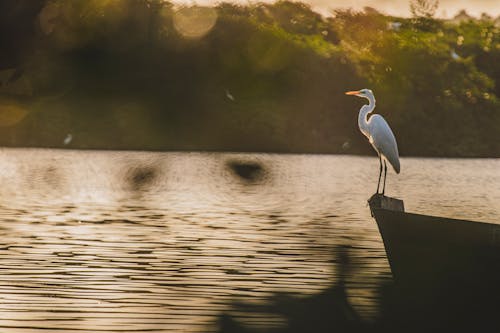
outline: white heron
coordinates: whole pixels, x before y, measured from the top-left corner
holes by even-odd
[[[349,91],[345,93],[348,95],[352,95],[368,99],[369,104],[363,105],[359,111],[358,122],[360,130],[367,138],[379,156],[380,168],[377,190],[377,194],[379,193],[382,171],[384,168],[384,179],[382,191],[382,196],[385,192],[385,188],[387,169],[386,160],[390,163],[396,173],[400,174],[400,167],[399,154],[396,139],[389,125],[381,115],[377,114],[372,115],[369,119],[367,119],[368,115],[375,109],[375,98],[373,92],[369,89],[363,89],[358,91]]]

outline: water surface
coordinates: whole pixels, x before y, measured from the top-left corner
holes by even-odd
[[[0,332],[51,332],[208,332],[217,330],[216,319],[223,313],[229,313],[250,327],[281,327],[284,319],[273,313],[234,313],[231,303],[237,301],[264,305],[277,293],[288,292],[299,297],[318,294],[335,284],[340,274],[335,254],[340,245],[348,247],[353,269],[345,274],[349,300],[367,318],[376,312],[376,285],[391,276],[381,239],[366,202],[377,186],[378,162],[377,157],[208,153],[96,152],[30,149],[2,149],[0,153],[0,268]],[[500,222],[500,159],[428,159],[402,158],[402,174],[388,173],[387,194],[404,199],[407,211],[482,221]],[[254,167],[237,170],[238,165]]]

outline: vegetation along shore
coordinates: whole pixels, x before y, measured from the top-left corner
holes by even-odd
[[[272,4],[256,3],[241,5],[223,2],[213,7],[175,6],[170,2],[154,0],[63,1],[53,0],[21,0],[0,2],[0,50],[0,146],[111,149],[263,151],[271,152],[368,154],[372,149],[357,130],[357,112],[362,101],[344,96],[345,90],[371,88],[377,96],[377,109],[390,123],[398,140],[401,156],[500,157],[500,19],[484,15],[475,19],[462,12],[452,19],[435,19],[432,9],[422,12],[413,9],[413,17],[405,18],[385,15],[370,7],[362,11],[334,10],[328,18],[315,12],[307,5],[299,2],[279,1]]]

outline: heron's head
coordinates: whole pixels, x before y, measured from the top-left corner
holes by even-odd
[[[349,91],[344,94],[348,95],[352,95],[360,97],[362,97],[370,99],[370,97],[373,98],[374,96],[373,92],[369,89],[362,89],[358,91]]]

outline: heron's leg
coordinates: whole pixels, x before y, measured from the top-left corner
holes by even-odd
[[[377,187],[377,192],[376,192],[378,195],[379,191],[380,184],[382,172],[382,160],[380,154],[379,156],[379,160],[380,166],[379,175]]]
[[[382,192],[383,196],[385,192],[386,176],[387,172],[387,167],[385,159],[384,160],[384,179]]]

